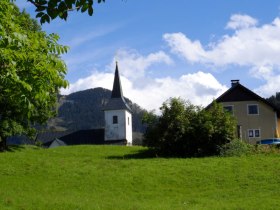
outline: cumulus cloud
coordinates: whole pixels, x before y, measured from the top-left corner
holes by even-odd
[[[247,28],[257,25],[258,21],[250,16],[247,15],[235,14],[231,16],[230,20],[227,24],[226,28],[230,29],[234,29],[234,30],[238,29]]]
[[[68,94],[82,90],[88,89],[91,88],[102,87],[108,89],[112,89],[113,83],[112,85],[113,77],[113,73],[106,73],[95,71],[89,76],[84,78],[81,78],[79,79],[75,82],[70,84],[68,88],[64,89],[61,89],[61,94],[67,95]]]
[[[181,33],[164,34],[163,38],[171,48],[171,52],[178,54],[190,62],[205,63],[217,66],[231,65],[232,64],[245,66],[276,65],[280,66],[280,61],[279,57],[280,49],[280,19],[276,18],[271,24],[267,24],[260,27],[249,27],[236,30],[233,36],[225,35],[215,43],[209,43],[210,49],[207,49],[201,45],[199,40],[192,41],[185,35]]]
[[[122,67],[122,74],[126,77],[133,81],[138,79],[144,77],[147,69],[151,66],[157,63],[163,63],[169,65],[173,63],[172,59],[165,53],[162,51],[152,53],[146,56],[143,56],[136,51],[137,50],[129,49],[119,49],[116,54],[116,60],[121,63]],[[115,64],[114,60],[107,68],[109,70],[114,70]]]
[[[226,34],[217,41],[203,46],[199,40],[192,40],[182,33],[172,33],[164,34],[163,38],[170,48],[172,54],[180,57],[187,62],[208,66],[223,67],[241,66],[248,70],[252,77],[264,81],[263,85],[255,89],[256,92],[265,97],[271,95],[280,90],[280,56],[280,18],[276,18],[269,24],[258,25],[258,21],[250,16],[238,14],[231,16],[230,20],[225,27],[235,31],[231,35]],[[164,65],[170,65],[174,66],[174,62],[166,52],[162,51],[151,53],[147,55],[143,55],[132,49],[120,49],[116,56],[119,63],[121,78],[125,96],[148,110],[154,109],[158,110],[161,104],[170,97],[179,97],[189,100],[193,103],[199,105],[206,105],[225,91],[228,88],[219,83],[213,75],[204,71],[200,71],[188,74],[187,70],[180,77],[165,77],[151,78],[147,72],[154,71],[155,64]],[[91,76],[80,79],[70,85],[69,89],[62,90],[62,94],[68,94],[75,91],[98,87],[103,87],[108,89],[112,89],[113,77],[113,72],[115,68],[115,59],[113,59],[107,66],[105,72],[98,70],[92,72]]]
[[[215,98],[227,89],[226,87],[222,85],[209,73],[205,73],[201,71],[194,73],[185,74],[178,78],[165,77],[161,78],[150,78],[146,73],[147,70],[152,67],[153,64],[160,63],[171,64],[172,61],[165,53],[161,52],[152,53],[146,56],[144,56],[136,52],[122,50],[118,55],[119,64],[118,64],[121,75],[121,79],[124,93],[124,95],[147,110],[158,109],[164,101],[171,97],[180,97],[184,99],[189,100],[193,103],[199,105],[207,105]],[[74,83],[70,84],[70,88],[61,90],[62,94],[68,94],[73,92],[90,88],[103,87],[111,90],[113,85],[113,71],[116,67],[113,61],[108,66],[111,70],[111,72],[94,71],[91,76],[80,79]],[[139,87],[138,83],[142,83]]]
[[[279,92],[280,88],[280,84],[279,83],[280,79],[280,75],[278,74],[279,75],[274,75],[268,78],[267,82],[263,85],[262,85],[254,90],[257,93],[264,97],[269,97],[277,92]]]
[[[274,78],[277,78],[280,72],[280,24],[280,18],[275,18],[271,23],[258,26],[257,27],[258,21],[250,16],[237,14],[232,16],[226,27],[227,28],[234,29],[234,33],[231,36],[226,34],[216,42],[203,46],[199,40],[192,41],[184,33],[174,33],[164,34],[163,38],[169,46],[172,53],[184,58],[187,62],[211,65],[215,67],[226,67],[234,65],[244,67],[250,70],[252,77],[259,79],[264,80],[266,84],[258,89],[259,93],[262,88],[264,92],[272,94],[280,88],[279,82],[272,85],[271,82],[275,82]]]
[[[187,60],[191,62],[202,62],[206,61],[206,56],[207,52],[204,49],[201,44],[199,40],[192,41],[182,33],[175,33],[171,34],[164,34],[163,36],[164,40],[168,43],[170,47],[172,52],[178,55],[183,57]]]

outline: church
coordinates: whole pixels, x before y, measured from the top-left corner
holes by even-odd
[[[132,111],[125,99],[123,95],[122,87],[118,67],[118,63],[116,62],[115,72],[112,91],[111,97],[107,104],[105,104],[103,109],[105,122],[104,128],[97,129],[81,130],[76,131],[71,133],[65,133],[55,137],[51,140],[44,143],[43,145],[50,148],[58,146],[75,145],[87,144],[100,145],[104,144],[123,145],[132,145]]]
[[[114,142],[118,141],[125,142],[129,145],[133,144],[132,143],[132,111],[124,99],[122,89],[120,77],[119,75],[118,64],[116,63],[115,75],[114,80],[111,98],[107,104],[104,108],[105,125],[104,136],[104,142]]]

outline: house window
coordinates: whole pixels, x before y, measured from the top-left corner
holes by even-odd
[[[118,116],[113,116],[113,124],[118,124]]]
[[[258,138],[260,137],[260,129],[249,129],[248,132],[248,137],[251,138],[255,138],[253,137]]]
[[[130,123],[130,118],[128,116],[127,120],[128,118],[128,126]]]
[[[233,105],[227,105],[223,107],[224,111],[229,112],[229,113],[233,114]]]
[[[254,137],[254,130],[249,130],[248,133],[249,138],[250,137]]]
[[[254,104],[246,106],[248,107],[248,114],[251,115],[258,115],[259,114],[259,110],[258,105]]]
[[[255,133],[255,137],[260,137],[260,130],[255,130],[254,135]]]

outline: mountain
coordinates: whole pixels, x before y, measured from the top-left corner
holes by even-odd
[[[103,88],[96,88],[77,92],[67,95],[60,95],[58,98],[58,105],[57,116],[49,120],[46,125],[40,126],[36,126],[38,132],[36,136],[36,141],[43,143],[45,143],[77,131],[83,130],[96,129],[104,128],[105,123],[104,118],[103,108],[108,102],[111,97],[111,91]],[[132,108],[132,113],[133,145],[140,145],[142,142],[142,135],[145,130],[145,127],[142,123],[142,117],[145,111],[145,110],[135,103],[126,98],[125,98],[127,103]],[[8,144],[33,144],[34,142],[25,136],[15,136],[8,138]]]
[[[79,130],[92,129],[103,128],[105,123],[104,118],[103,108],[108,102],[111,96],[111,91],[103,88],[96,88],[94,89],[90,89],[73,93],[72,94],[59,96],[59,100],[58,113],[57,117],[53,118],[49,120],[45,129],[49,131],[65,131],[69,130],[74,131]],[[137,132],[144,133],[145,128],[142,124],[142,117],[145,110],[138,105],[126,98],[127,103],[128,103],[132,110],[132,118],[133,132]]]

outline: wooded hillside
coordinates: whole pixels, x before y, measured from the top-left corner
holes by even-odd
[[[104,105],[108,102],[111,96],[111,91],[103,88],[97,88],[93,89],[90,89],[73,93],[69,95],[60,96],[59,99],[58,113],[57,117],[51,119],[47,124],[46,130],[50,130],[55,131],[76,130],[89,129],[102,128],[104,125],[104,116],[103,109]],[[128,103],[132,109],[133,121],[133,132],[143,132],[144,128],[142,124],[142,117],[145,110],[138,105],[132,102],[128,99],[126,99]]]

